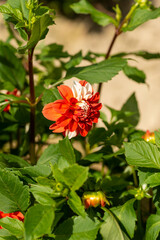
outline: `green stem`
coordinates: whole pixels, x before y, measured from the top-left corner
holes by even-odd
[[[138,229],[137,227],[138,233],[138,234],[142,240],[143,238],[143,230],[142,223],[141,208],[141,200],[138,200],[137,205],[137,225]]]
[[[35,109],[36,105],[35,104],[35,92],[34,83],[33,66],[33,56],[34,48],[28,50],[28,58],[29,74],[29,78],[30,96],[30,106],[31,104],[30,113],[30,160],[32,165],[36,164],[35,147]]]
[[[134,183],[135,187],[138,187],[138,184],[137,175],[134,167],[132,165],[132,170]]]

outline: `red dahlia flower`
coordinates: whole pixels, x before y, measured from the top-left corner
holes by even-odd
[[[20,94],[18,90],[18,89],[15,88],[14,90],[10,92],[9,90],[7,93],[9,95],[20,96]],[[2,110],[5,112],[9,112],[10,108],[10,104],[9,104]],[[7,99],[4,101],[9,101]]]
[[[0,212],[0,219],[3,218],[8,217],[17,219],[21,221],[25,220],[24,219],[24,217],[22,213],[18,211],[17,212],[9,213],[5,213],[1,211]],[[1,225],[0,228],[1,229],[2,229]]]
[[[99,99],[99,94],[98,92],[94,94],[92,86],[88,82],[84,81],[79,81],[79,83],[75,81],[73,85],[72,90],[70,87],[63,85],[59,86],[58,89],[63,99],[57,100],[55,102],[47,104],[43,109],[42,113],[46,118],[50,120],[55,121],[55,123],[51,125],[49,129],[56,133],[62,133],[70,139],[80,134],[85,137],[92,127],[93,123],[97,123],[100,115],[99,111],[102,107],[102,103],[98,103]]]

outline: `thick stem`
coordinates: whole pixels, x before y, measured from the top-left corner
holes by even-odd
[[[31,106],[30,113],[30,160],[32,165],[36,164],[35,149],[35,94],[34,83],[33,66],[33,56],[34,48],[30,50],[28,50],[28,61],[29,73],[29,77],[30,95],[30,102]]]

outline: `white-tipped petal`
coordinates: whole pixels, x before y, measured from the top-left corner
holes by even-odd
[[[66,137],[67,135],[69,139],[73,138],[73,137],[77,136],[77,131],[76,130],[72,132],[68,130],[66,130],[65,135]]]

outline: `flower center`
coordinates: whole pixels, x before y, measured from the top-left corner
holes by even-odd
[[[88,115],[89,105],[86,101],[82,100],[76,104],[81,108],[81,113],[82,117],[86,118]]]

